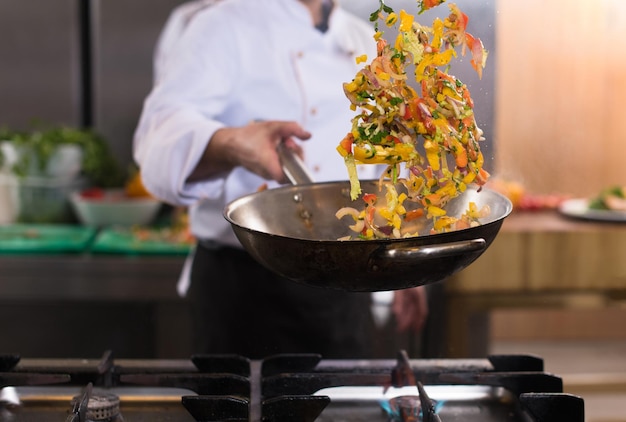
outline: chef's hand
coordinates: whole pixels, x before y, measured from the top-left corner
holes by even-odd
[[[282,183],[287,182],[276,149],[277,145],[282,142],[301,156],[303,151],[294,139],[306,140],[312,136],[297,123],[290,121],[257,121],[242,127],[228,127],[220,129],[214,133],[199,163],[187,180],[191,182],[208,178],[240,166],[268,180],[275,180]]]
[[[424,326],[428,313],[428,306],[425,286],[419,286],[414,288],[398,290],[395,292],[392,305],[392,311],[395,317],[397,325],[397,330],[401,332],[410,331],[419,332]]]

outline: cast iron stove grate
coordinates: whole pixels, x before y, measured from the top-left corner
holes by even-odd
[[[564,393],[561,378],[545,372],[542,358],[526,355],[497,355],[482,359],[410,359],[402,350],[395,359],[355,360],[330,360],[314,354],[277,355],[258,361],[235,355],[197,355],[181,360],[133,360],[115,359],[108,350],[99,360],[65,359],[20,359],[18,355],[0,355],[0,387],[14,387],[23,393],[21,405],[5,406],[0,416],[0,421],[55,421],[73,417],[72,422],[86,422],[84,415],[59,393],[54,406],[27,399],[30,389],[47,388],[48,394],[53,396],[67,387],[82,392],[120,393],[120,409],[125,422],[192,421],[214,422],[231,421],[264,422],[402,421],[447,422],[458,421],[584,422],[584,402],[582,398]],[[411,396],[417,413],[399,418],[388,410],[394,396]],[[170,396],[155,399],[155,390],[172,392]],[[126,398],[127,391],[140,392],[132,399]],[[37,413],[37,419],[28,419],[29,412]]]

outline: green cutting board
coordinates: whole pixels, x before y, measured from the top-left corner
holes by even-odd
[[[41,253],[64,252],[81,252],[86,250],[89,244],[94,238],[96,234],[96,229],[82,226],[67,224],[25,224],[18,224],[0,225],[0,253]]]
[[[96,253],[121,254],[156,254],[185,255],[190,251],[192,246],[188,243],[168,241],[164,240],[140,240],[132,233],[130,229],[118,228],[104,228],[99,232],[91,246],[91,252]]]

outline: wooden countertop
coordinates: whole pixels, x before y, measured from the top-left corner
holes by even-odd
[[[505,219],[502,229],[502,233],[517,232],[596,232],[619,230],[626,234],[626,224],[618,222],[590,221],[581,219],[571,218],[564,216],[557,211],[549,210],[541,211],[514,211],[510,216]]]
[[[487,251],[468,267],[447,281],[447,289],[451,292],[492,292],[496,293],[513,292],[585,291],[626,290],[626,223],[592,222],[567,218],[554,211],[515,211],[504,221],[501,231]]]
[[[446,281],[446,289],[453,294],[514,294],[518,292],[538,293],[622,291],[626,298],[626,224],[582,221],[563,217],[555,211],[540,211],[524,212],[514,211],[504,222],[500,232],[488,250],[472,264]],[[0,256],[0,299],[43,299],[63,297],[76,299],[98,297],[118,300],[132,297],[171,299],[176,297],[175,288],[185,256],[135,256],[79,254]]]

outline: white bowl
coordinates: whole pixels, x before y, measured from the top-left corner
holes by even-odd
[[[79,220],[82,224],[90,226],[120,226],[147,225],[153,222],[162,204],[160,201],[150,198],[134,198],[126,196],[123,189],[102,189],[103,197],[88,197],[83,194],[84,191],[73,192],[70,197],[70,201]]]
[[[11,172],[14,165],[20,160],[23,155],[32,154],[31,159],[27,173],[27,177],[50,177],[59,180],[67,181],[77,178],[82,170],[83,150],[79,145],[69,144],[63,144],[56,146],[49,158],[43,170],[39,168],[39,162],[37,156],[27,147],[15,145],[9,141],[2,141],[0,144],[0,149],[4,157],[4,162],[0,171],[7,171]]]
[[[83,150],[81,146],[70,144],[66,145],[59,145],[51,156],[47,165],[46,170],[47,175],[57,178],[72,179],[78,176],[82,170]]]

